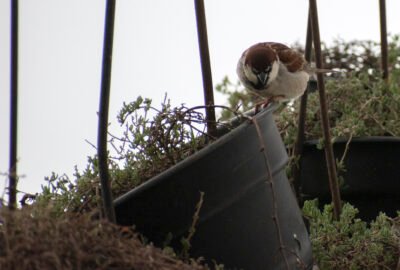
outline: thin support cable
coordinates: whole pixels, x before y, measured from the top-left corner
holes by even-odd
[[[9,209],[15,209],[16,207],[17,181],[18,181],[17,172],[17,139],[18,117],[18,45],[18,0],[11,0],[11,48],[10,81],[10,141],[9,164]]]
[[[328,115],[328,111],[325,92],[324,78],[322,73],[317,73],[317,79],[319,95],[321,114],[322,125],[324,141],[324,145],[326,161],[328,171],[329,183],[333,204],[334,217],[337,221],[340,217],[341,209],[341,203],[340,192],[338,183],[336,167],[331,140],[330,131],[330,127]],[[314,44],[315,57],[316,63],[316,67],[322,69],[322,59],[319,27],[318,14],[316,0],[309,0],[311,18],[312,26],[312,33]]]
[[[305,123],[307,108],[308,92],[307,89],[301,98],[299,110],[298,125],[297,136],[293,154],[296,159],[302,155],[303,150],[303,146],[305,138],[304,133],[305,135]],[[308,16],[307,29],[305,51],[305,60],[309,63],[311,62],[312,44],[312,30],[310,12],[309,12]],[[295,160],[293,167],[293,184],[297,198],[300,200],[301,199],[299,187],[300,187],[300,163],[299,165],[300,159],[297,163]]]
[[[381,45],[381,66],[383,79],[388,80],[389,76],[388,65],[388,44],[387,39],[386,8],[386,1],[384,0],[379,0],[380,20],[380,25]]]
[[[108,165],[107,137],[108,131],[108,117],[110,93],[112,58],[115,12],[115,0],[107,0],[106,4],[105,23],[102,65],[101,88],[99,109],[98,132],[98,148],[97,146],[99,173],[101,185],[102,198],[105,217],[111,222],[116,223],[115,211],[113,203]]]
[[[195,6],[199,48],[201,63],[202,74],[203,84],[204,100],[206,107],[206,112],[207,134],[213,137],[216,133],[216,121],[214,104],[213,87],[210,60],[208,42],[206,22],[204,3],[204,0],[194,0]]]

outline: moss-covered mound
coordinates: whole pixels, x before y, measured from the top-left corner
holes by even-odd
[[[49,211],[45,209],[38,209],[26,208],[12,212],[4,210],[0,212],[1,223],[0,228],[0,269],[36,270],[73,269],[125,269],[158,270],[163,269],[167,270],[178,269],[209,269],[195,261],[185,262],[178,259],[172,254],[168,254],[162,250],[151,245],[142,242],[132,228],[122,227],[99,220],[90,215],[76,215],[68,214],[56,218],[52,217]]]

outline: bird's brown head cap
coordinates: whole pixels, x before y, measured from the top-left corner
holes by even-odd
[[[272,63],[278,59],[276,52],[270,48],[266,46],[261,45],[260,43],[249,48],[246,55],[245,61],[245,65],[250,66],[251,68],[261,72],[271,67]]]

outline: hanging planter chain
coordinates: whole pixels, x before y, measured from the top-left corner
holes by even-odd
[[[11,210],[16,208],[17,180],[18,180],[17,173],[17,144],[18,112],[18,43],[18,0],[11,0],[11,43],[10,86],[10,135],[9,170],[9,205],[8,205]]]
[[[380,20],[380,25],[381,45],[381,66],[383,79],[388,80],[389,76],[388,65],[388,50],[387,35],[386,14],[386,1],[384,0],[379,0]]]
[[[107,135],[108,133],[108,116],[110,92],[112,58],[113,40],[115,11],[115,0],[107,0],[106,5],[105,25],[104,36],[103,51],[102,68],[101,87],[98,124],[98,145],[97,150],[100,181],[101,183],[102,198],[105,217],[111,222],[115,223],[116,220],[111,189],[110,178],[108,167]]]
[[[340,192],[338,183],[336,167],[330,133],[330,127],[328,115],[327,100],[326,102],[325,88],[323,74],[319,73],[318,72],[317,77],[321,115],[322,127],[323,131],[324,143],[325,155],[328,172],[329,184],[332,198],[334,214],[334,218],[337,220],[339,219],[341,210],[341,203]],[[317,7],[316,0],[309,0],[311,18],[312,28],[312,33],[314,46],[316,65],[317,68],[322,68],[322,59],[320,38]]]
[[[214,137],[216,133],[216,121],[214,104],[213,87],[210,60],[208,42],[206,22],[205,14],[204,1],[202,0],[194,0],[195,6],[199,48],[201,64],[203,85],[204,100],[206,108],[206,113],[207,133],[210,137]]]

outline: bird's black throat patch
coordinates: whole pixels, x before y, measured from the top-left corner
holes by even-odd
[[[258,80],[257,79],[257,84],[253,83],[255,82],[249,81],[248,81],[255,90],[264,90],[268,87],[267,86],[263,84]],[[269,78],[267,76],[267,82]]]

